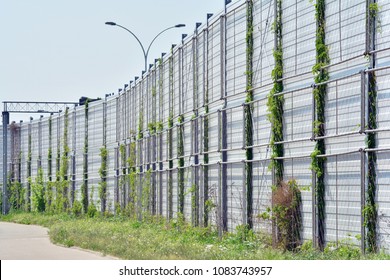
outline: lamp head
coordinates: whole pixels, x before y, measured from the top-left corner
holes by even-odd
[[[117,24],[114,22],[105,22],[106,26],[107,25],[115,26]]]
[[[174,26],[177,28],[185,27],[185,24],[178,24]]]

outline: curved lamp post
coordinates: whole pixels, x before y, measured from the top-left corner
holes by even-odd
[[[114,22],[105,22],[106,25],[117,26],[129,32],[138,42],[142,49],[144,55],[145,71],[146,73],[147,69],[147,59],[149,52],[150,49],[155,40],[163,33],[168,30],[175,28],[178,28],[185,27],[185,24],[178,24],[167,28],[163,30],[155,36],[149,45],[146,51],[143,45],[137,36],[131,31],[127,28]]]

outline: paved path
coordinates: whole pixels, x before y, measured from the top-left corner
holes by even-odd
[[[67,248],[55,245],[50,242],[47,229],[39,226],[31,225],[25,225],[10,223],[0,222],[0,259],[3,260],[104,260],[115,259],[107,256],[103,256],[99,253],[73,248]]]

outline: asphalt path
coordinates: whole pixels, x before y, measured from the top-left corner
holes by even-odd
[[[116,258],[108,256],[103,256],[102,254],[73,247],[69,248],[55,245],[51,243],[48,234],[48,229],[40,226],[15,224],[13,223],[0,222],[0,259],[3,260],[111,260]]]

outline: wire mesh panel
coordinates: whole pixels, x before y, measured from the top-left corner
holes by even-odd
[[[143,134],[143,138],[147,136],[148,127],[151,109],[150,111],[149,106],[150,101],[148,97],[148,90],[149,82],[147,78],[143,78],[140,82],[141,90],[140,95],[141,93],[140,100],[140,130]]]
[[[226,125],[227,142],[228,156],[228,161],[234,161],[241,160],[245,159],[245,154],[243,148],[245,146],[244,139],[245,135],[244,122],[244,112],[243,114],[244,107],[240,106],[232,109],[225,110],[227,124]],[[220,118],[222,118],[223,111],[220,114]]]
[[[204,99],[206,83],[205,76],[206,72],[206,68],[207,58],[205,58],[206,52],[206,46],[207,44],[205,39],[206,35],[206,31],[203,30],[197,35],[196,40],[196,74],[195,72],[196,77],[195,80],[197,81],[195,87],[196,87],[197,97],[198,102],[197,107],[200,107],[204,105]]]
[[[171,146],[172,149],[169,151],[168,155],[172,155],[173,156],[167,159],[173,161],[173,166],[175,169],[178,165],[178,159],[177,161],[178,153],[178,126],[175,126],[171,128],[169,133],[170,133],[171,137],[171,143],[172,144],[168,143],[168,150]]]
[[[327,242],[353,243],[358,244],[359,237],[361,233],[361,171],[361,158],[360,153],[354,153],[352,154],[342,155],[338,156],[328,157],[326,162],[325,185],[325,238]]]
[[[361,79],[360,74],[352,77],[333,82],[328,84],[327,100],[325,114],[326,124],[325,122],[326,135],[331,136],[335,136],[339,135],[344,137],[326,138],[326,145],[327,153],[337,153],[354,150],[355,151],[364,146],[365,136],[360,134],[362,122],[360,109],[362,100]]]
[[[206,211],[208,214],[208,221],[209,225],[213,226],[218,227],[220,226],[219,219],[219,211],[220,207],[219,200],[219,178],[220,168],[219,164],[213,164],[208,166],[208,174],[207,199],[205,203],[206,207]]]
[[[301,192],[302,206],[301,205],[302,225],[301,240],[312,240],[312,227],[313,223],[312,216],[313,211],[312,202],[312,192],[316,190],[312,186],[312,173],[310,169],[311,163],[311,159],[309,155],[304,158],[298,158],[288,159],[284,160],[284,176],[286,181],[295,180]]]
[[[365,29],[366,7],[366,0],[342,1],[337,1],[335,0],[327,2],[326,16],[327,20],[327,40],[329,40],[330,57],[334,57],[334,62],[345,60],[358,55],[362,55],[365,50]]]
[[[377,32],[376,35],[375,50],[382,50],[386,49],[390,47],[390,3],[385,0],[377,0],[378,10],[376,13],[376,28]],[[381,66],[388,65],[390,58],[390,51],[384,51],[376,54],[376,65]]]
[[[44,174],[44,178],[47,178],[48,168],[48,156],[49,140],[49,136],[48,138],[49,132],[49,123],[48,125],[49,120],[48,118],[44,118],[41,122],[41,138],[42,136],[41,145],[41,166]]]
[[[193,144],[192,133],[192,128],[191,121],[185,121],[181,126],[183,138],[182,140],[183,142],[183,155],[186,157],[185,162],[184,164],[187,166],[191,164],[193,159],[191,157]]]
[[[375,72],[377,84],[377,127],[380,129],[390,129],[390,82],[389,78],[390,74],[390,70],[388,68],[387,70],[377,71]],[[390,131],[384,131],[378,135],[378,147],[387,147],[389,143]]]
[[[254,6],[253,15],[254,13],[253,23],[255,32],[253,34],[254,39],[253,48],[253,87],[256,88],[272,83],[271,73],[274,66],[273,52],[274,46],[274,34],[272,30],[272,24],[274,21],[274,0],[264,0],[262,1],[254,1]]]
[[[179,205],[179,199],[178,201],[179,193],[178,172],[178,171],[179,170],[175,169],[171,171],[172,177],[171,176],[172,182],[171,180],[172,188],[172,206],[171,211],[173,216],[171,217],[177,218],[178,209]]]
[[[315,63],[315,35],[316,25],[314,20],[315,16],[314,4],[304,0],[288,0],[282,2],[283,12],[283,52],[284,76],[288,77],[302,73],[306,73],[311,71],[311,69]]]
[[[244,2],[242,5],[227,14],[226,25],[226,88],[227,96],[232,96],[245,91],[246,81],[245,73],[246,69],[246,6]]]
[[[22,123],[20,129],[20,135],[21,139],[20,148],[21,155],[20,153],[21,167],[21,172],[20,176],[21,182],[24,187],[26,187],[27,179],[27,167],[28,147],[28,124]],[[1,149],[3,149],[3,146],[1,146]],[[3,161],[1,161],[2,163],[3,165]],[[3,181],[0,182],[3,183]]]
[[[284,146],[285,156],[309,156],[314,149],[314,144],[311,140],[313,133],[313,123],[312,112],[313,96],[311,88],[305,88],[307,89],[294,91],[284,95],[284,105],[283,110],[284,124],[283,122]]]
[[[99,102],[89,104],[88,113],[88,177],[88,187],[90,191],[90,197],[94,204],[98,205],[99,196],[98,195],[98,185],[100,181],[99,171],[101,164],[100,149],[103,144],[102,138],[103,132],[103,104]],[[125,106],[125,103],[121,104]]]
[[[157,191],[157,215],[164,216],[162,217],[167,217],[167,185],[168,187],[167,178],[167,172],[165,171],[158,171],[156,175],[157,181],[156,179]]]
[[[116,99],[114,98],[110,98],[112,99],[107,100],[107,114],[106,118],[107,134],[107,143],[114,143],[117,141],[116,132],[116,124],[117,120],[116,115]]]
[[[257,230],[270,233],[271,231],[271,222],[269,219],[265,219],[261,218],[262,214],[267,212],[272,206],[272,171],[269,167],[272,161],[268,160],[260,160],[253,163],[253,208],[254,218],[253,216],[254,224],[254,228]]]
[[[183,168],[184,180],[184,207],[183,212],[184,216],[187,221],[192,221],[193,211],[195,207],[195,203],[194,199],[195,193],[195,188],[193,187],[192,180],[192,167],[185,167],[187,168]]]
[[[39,137],[39,121],[33,121],[31,124],[31,178],[34,182],[38,172],[38,167],[39,149],[40,151],[39,144],[40,144]]]
[[[246,194],[244,176],[244,163],[231,163],[226,165],[227,169],[227,209],[228,231],[233,232],[237,226],[242,225],[246,223],[245,217],[246,213]]]
[[[168,120],[170,107],[170,59],[165,59],[164,58],[162,67],[163,69],[161,76],[161,82],[162,80],[160,96],[161,98],[161,108],[162,108],[160,120],[161,122],[166,123]]]
[[[83,183],[84,173],[83,175],[84,162],[84,158],[85,132],[85,107],[77,107],[76,110],[76,139],[77,139],[74,153],[75,157],[76,172],[75,173],[75,198],[79,201],[81,198],[81,187]]]
[[[208,92],[209,102],[211,103],[220,99],[221,97],[221,37],[221,33],[220,20],[217,20],[210,25],[208,31],[208,49],[207,51],[208,55],[207,59],[208,61],[207,66],[208,64],[207,74],[208,72]]]
[[[253,103],[252,117],[253,119],[253,144],[255,147],[253,151],[254,159],[266,159],[271,157],[271,151],[269,145],[271,138],[271,125],[268,120],[267,99],[264,97]],[[268,93],[262,92],[258,95],[265,95]]]
[[[220,133],[220,129],[219,112],[213,112],[215,113],[210,113],[208,116],[208,145],[209,163],[214,163],[219,161],[220,159],[220,155],[218,151],[219,149]],[[207,129],[204,127],[203,125],[203,129]]]
[[[125,99],[125,104],[124,108],[125,112],[126,124],[124,130],[124,136],[125,138],[129,138],[133,136],[131,134],[133,117],[132,112],[132,104],[133,106],[132,99],[132,92],[131,88],[126,88],[125,91],[126,98]]]
[[[194,41],[190,40],[183,45],[182,50],[182,108],[182,113],[192,112],[194,104],[194,83],[193,85],[194,79],[194,52],[193,54],[194,47],[193,45]]]
[[[377,237],[378,247],[384,250],[388,253],[390,250],[390,185],[390,153],[388,151],[377,153],[377,195],[376,202],[378,214],[377,231]]]
[[[170,70],[171,72],[171,87],[170,89],[172,101],[171,99],[171,105],[172,107],[170,109],[172,113],[172,116],[175,117],[182,113],[181,111],[180,113],[182,99],[181,92],[182,88],[181,87],[181,76],[180,78],[181,70],[181,53],[177,47],[173,52],[171,60]]]

